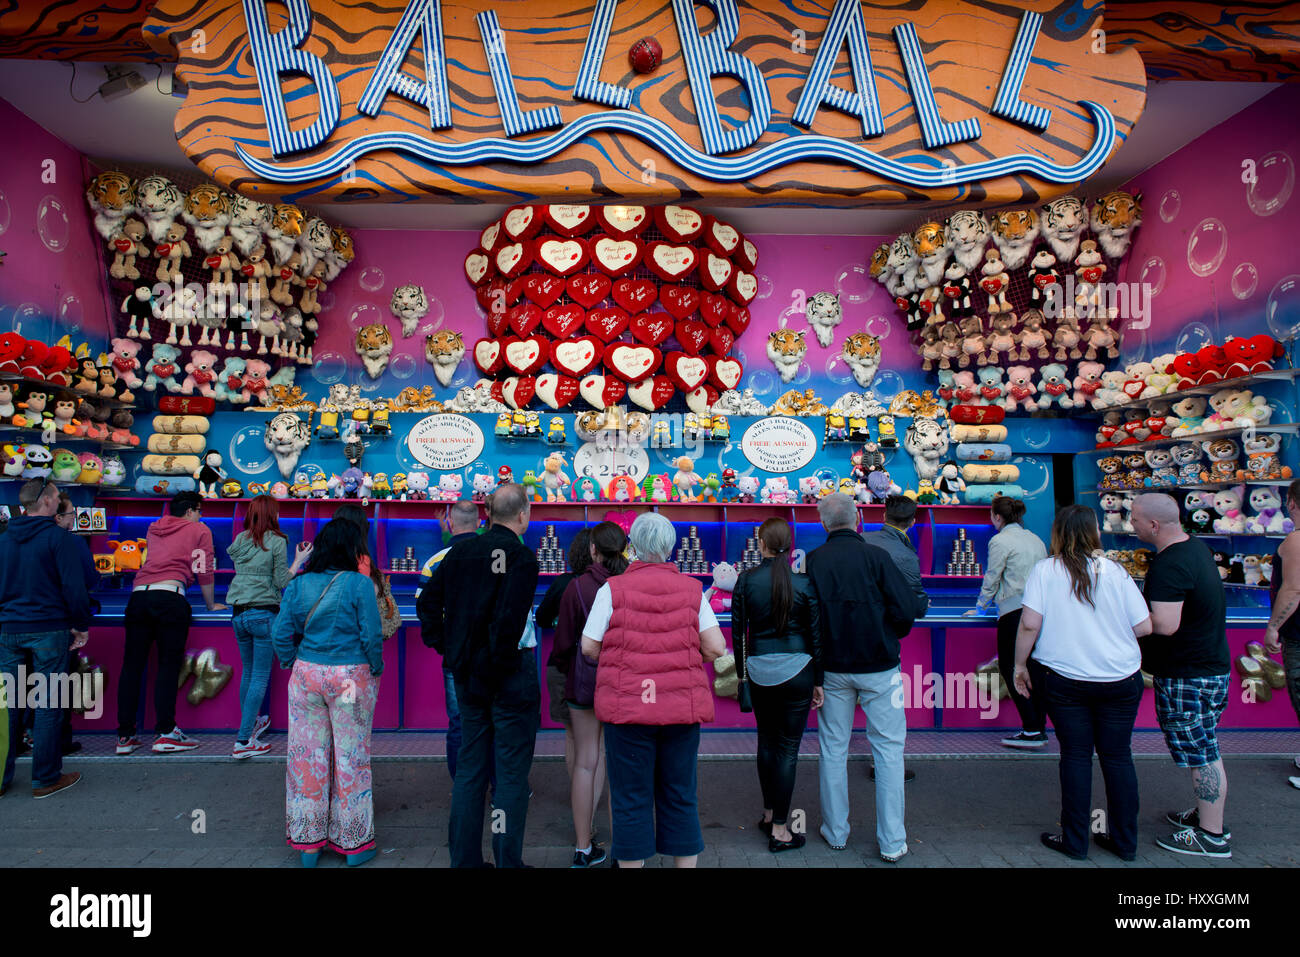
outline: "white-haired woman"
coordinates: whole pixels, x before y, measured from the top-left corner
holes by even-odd
[[[628,536],[636,558],[623,574],[609,579],[595,595],[582,635],[582,651],[588,658],[599,659],[595,697],[596,716],[603,724],[614,827],[612,852],[620,867],[639,867],[655,852],[673,857],[676,867],[693,867],[703,846],[697,803],[697,765],[700,723],[714,720],[713,695],[705,665],[725,652],[725,642],[698,580],[683,574],[668,560],[678,537],[672,523],[658,513],[645,513],[635,520]]]

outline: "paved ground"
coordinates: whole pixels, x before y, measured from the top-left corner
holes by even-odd
[[[86,774],[75,788],[38,803],[27,796],[30,762],[21,761],[13,791],[0,799],[0,860],[17,867],[253,867],[296,866],[295,856],[283,845],[283,760],[187,761],[146,755],[138,759],[68,759],[66,767]],[[1096,848],[1088,862],[1073,863],[1039,846],[1038,833],[1056,828],[1059,799],[1056,759],[1046,755],[1007,759],[909,756],[918,778],[907,787],[910,854],[899,867],[1199,867],[1298,866],[1300,854],[1300,792],[1286,785],[1286,775],[1297,773],[1289,757],[1230,756],[1229,823],[1234,833],[1232,861],[1208,862],[1164,852],[1152,843],[1164,831],[1163,811],[1190,805],[1188,778],[1165,757],[1137,758],[1142,805],[1139,862],[1127,865]],[[806,810],[810,843],[802,850],[772,855],[752,823],[760,816],[756,774],[751,761],[707,759],[700,764],[701,817],[707,847],[699,863],[711,867],[889,867],[878,859],[874,831],[874,796],[865,761],[850,763],[853,833],[847,850],[833,853],[818,837],[816,758],[802,758],[794,805]],[[445,841],[451,789],[444,762],[377,760],[374,773],[380,866],[446,867]],[[539,757],[531,777],[535,793],[529,815],[527,860],[537,867],[564,867],[570,863],[572,834],[563,761]],[[1094,803],[1105,807],[1100,771],[1095,771]],[[195,811],[201,811],[207,832],[194,834]],[[328,854],[321,866],[341,866],[341,860]]]

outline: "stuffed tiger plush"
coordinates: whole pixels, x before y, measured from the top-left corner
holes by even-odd
[[[355,256],[355,251],[352,238],[348,232],[341,228],[336,227],[331,229],[332,241],[332,250],[326,256],[329,266],[326,278],[332,281],[345,268],[352,262]]]
[[[793,380],[806,353],[805,332],[786,329],[779,329],[770,333],[767,345],[767,355],[776,368],[783,382],[789,382]]]
[[[881,359],[880,339],[863,331],[852,335],[844,342],[842,354],[850,369],[857,384],[864,389],[869,388],[879,367]]]
[[[88,185],[86,191],[87,202],[94,212],[95,227],[106,240],[112,238],[119,230],[126,217],[133,211],[136,197],[136,182],[125,174],[115,171],[105,171],[95,176]]]
[[[379,378],[383,373],[388,363],[393,347],[393,338],[384,324],[375,323],[364,326],[357,333],[355,339],[355,350],[360,357],[369,376],[373,379]]]
[[[135,192],[136,198],[135,207],[147,226],[150,236],[155,243],[166,242],[168,231],[184,207],[184,197],[178,188],[166,177],[155,174],[142,179],[137,183]]]
[[[873,251],[870,263],[869,271],[872,278],[883,284],[886,275],[890,250],[888,244],[882,244]]]
[[[303,256],[304,264],[303,275],[310,275],[318,262],[324,259],[333,252],[333,234],[328,224],[318,217],[314,217],[306,222],[298,241],[298,247]]]
[[[842,321],[842,310],[838,295],[828,292],[818,292],[806,301],[805,313],[808,323],[815,333],[818,343],[824,348],[831,346],[834,328]]]
[[[1087,216],[1082,202],[1072,194],[1053,200],[1042,207],[1042,234],[1050,246],[1059,263],[1072,263],[1077,255],[1081,235],[1087,225]]]
[[[414,284],[407,284],[398,287],[394,290],[390,305],[393,315],[401,321],[402,334],[404,338],[410,338],[415,332],[419,322],[428,313],[430,306],[426,293],[421,286]]]
[[[969,272],[976,270],[983,262],[984,251],[989,238],[989,222],[982,212],[968,209],[955,212],[945,221],[944,228],[945,240],[954,258]]]
[[[305,221],[305,215],[301,209],[291,204],[281,204],[272,206],[269,224],[266,229],[266,235],[274,253],[277,266],[285,264],[294,251]]]
[[[229,196],[213,184],[203,184],[193,188],[186,194],[182,214],[184,219],[194,230],[198,244],[206,253],[212,253],[225,234],[231,218],[231,201]]]
[[[1008,270],[1018,269],[1026,263],[1035,241],[1039,234],[1039,217],[1037,211],[1030,209],[1020,209],[999,212],[991,219],[991,229],[994,241],[1001,255],[1002,260]]]
[[[913,290],[912,283],[918,259],[913,239],[910,234],[900,234],[891,245],[887,262],[888,273],[884,283],[891,294],[897,296],[901,293],[905,295]]]
[[[426,337],[426,360],[432,365],[435,376],[443,387],[449,386],[456,370],[465,355],[465,348],[461,333],[447,330],[441,330]]]
[[[1131,195],[1123,191],[1117,190],[1101,196],[1094,204],[1091,211],[1091,226],[1107,256],[1120,259],[1128,252],[1132,239],[1132,234],[1141,224],[1141,194]]]
[[[230,231],[241,254],[246,257],[262,242],[262,231],[270,220],[271,208],[268,204],[258,202],[238,194],[233,194],[232,201]]]
[[[943,226],[936,222],[922,224],[913,234],[914,245],[929,286],[934,286],[940,284],[946,264],[948,252]]]

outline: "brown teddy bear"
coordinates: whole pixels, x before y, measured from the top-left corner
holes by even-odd
[[[128,278],[134,280],[140,278],[140,273],[135,264],[137,256],[146,256],[149,252],[143,242],[146,235],[146,225],[140,220],[132,217],[125,220],[119,231],[113,234],[109,241],[109,247],[115,256],[109,270],[111,277],[118,279]]]
[[[156,274],[157,281],[170,284],[175,277],[181,275],[181,260],[191,255],[191,249],[185,238],[187,230],[183,223],[175,222],[168,227],[163,241],[158,243],[155,249],[155,256],[159,259]]]
[[[271,268],[266,259],[266,246],[258,243],[249,253],[246,261],[241,268],[241,273],[247,279],[249,287],[248,294],[250,301],[258,303],[266,303],[269,299],[267,280],[271,275]]]
[[[212,271],[212,285],[227,286],[233,285],[233,277],[235,272],[241,269],[241,265],[238,256],[233,253],[234,240],[228,233],[222,236],[204,262],[205,266]]]
[[[303,291],[300,298],[298,308],[305,315],[313,315],[319,313],[321,308],[317,297],[327,289],[324,279],[328,266],[323,259],[316,262],[310,273],[302,279]]]
[[[292,286],[300,283],[298,276],[298,271],[302,263],[302,257],[300,252],[294,251],[285,263],[276,267],[274,274],[274,282],[270,290],[270,297],[274,303],[284,306],[292,305],[293,300],[292,291]]]

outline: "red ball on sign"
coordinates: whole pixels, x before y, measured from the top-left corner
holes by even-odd
[[[631,66],[636,72],[644,74],[652,73],[662,62],[663,52],[660,43],[652,37],[645,37],[635,42],[629,50],[628,58]]]

